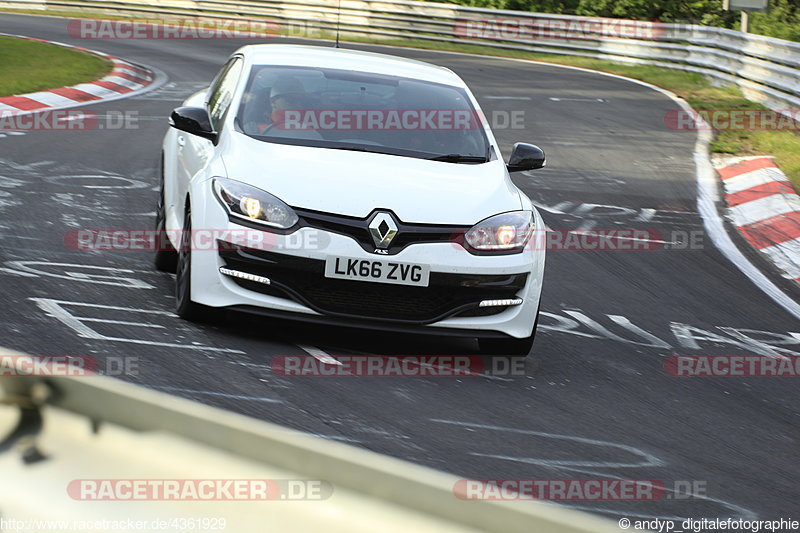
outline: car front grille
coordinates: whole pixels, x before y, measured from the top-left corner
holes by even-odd
[[[294,208],[300,219],[300,225],[311,227],[348,236],[356,241],[365,251],[374,252],[375,245],[368,228],[368,224],[376,212],[372,213],[364,218],[359,218]],[[411,245],[421,243],[432,243],[451,242],[455,244],[462,244],[464,234],[471,226],[447,226],[431,224],[416,224],[406,223],[394,217],[398,228],[397,235],[386,250],[387,255],[394,255]]]
[[[229,243],[220,243],[220,254],[228,268],[269,278],[271,285],[235,278],[230,279],[244,288],[268,295],[291,299],[324,314],[380,320],[397,321],[423,324],[437,321],[450,316],[486,316],[503,312],[507,307],[477,307],[482,299],[513,299],[526,284],[528,273],[505,275],[474,275],[431,273],[428,287],[420,287],[350,280],[324,278],[325,261],[239,247]]]

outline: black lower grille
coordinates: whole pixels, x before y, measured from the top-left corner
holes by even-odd
[[[220,247],[220,254],[229,268],[270,278],[272,284],[268,285],[232,278],[239,286],[265,294],[293,299],[321,313],[343,316],[420,323],[429,323],[450,316],[484,316],[502,312],[506,307],[478,308],[480,300],[513,298],[525,285],[528,273],[505,275],[467,275],[431,273],[428,287],[406,286],[350,280],[324,278],[324,261],[241,248],[225,243],[226,248]]]

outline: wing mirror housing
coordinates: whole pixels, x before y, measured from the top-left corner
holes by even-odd
[[[218,136],[217,132],[213,130],[208,113],[203,107],[179,107],[172,111],[169,121],[170,126],[182,131],[210,140],[216,144]]]
[[[546,163],[546,157],[544,151],[536,145],[524,143],[516,143],[513,148],[507,164],[507,168],[509,172],[515,172],[538,169],[544,167]]]

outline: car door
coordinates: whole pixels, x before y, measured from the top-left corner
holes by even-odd
[[[174,197],[178,203],[174,206],[176,218],[182,222],[183,216],[183,200],[186,196],[190,180],[206,167],[214,154],[215,146],[213,142],[207,139],[181,131],[176,136],[178,167],[177,191]],[[217,76],[206,94],[205,104],[214,130],[220,133],[224,117],[228,110],[242,72],[243,61],[241,57],[235,56],[228,61]]]

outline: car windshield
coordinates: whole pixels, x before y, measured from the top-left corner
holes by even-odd
[[[250,75],[237,116],[237,127],[246,135],[268,142],[329,148],[383,153],[453,162],[480,163],[488,160],[489,144],[483,129],[483,123],[464,90],[457,87],[413,79],[369,73],[310,67],[256,66]]]

